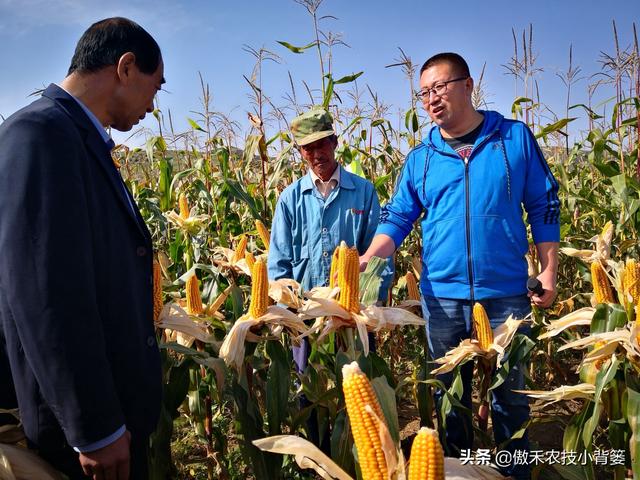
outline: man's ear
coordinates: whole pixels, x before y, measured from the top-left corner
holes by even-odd
[[[116,71],[120,82],[125,84],[129,82],[131,78],[133,72],[132,70],[136,63],[136,58],[134,52],[127,52],[122,55],[118,61]]]

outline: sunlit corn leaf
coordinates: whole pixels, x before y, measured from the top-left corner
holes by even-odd
[[[285,454],[294,456],[296,463],[303,469],[310,468],[316,471],[324,480],[354,480],[325,454],[309,441],[293,435],[279,435],[262,439],[254,440],[253,443],[256,447],[262,450],[274,453]]]
[[[456,347],[447,352],[444,357],[434,360],[437,363],[442,365],[431,372],[433,375],[450,372],[458,365],[479,356],[489,359],[495,357],[498,365],[504,356],[506,351],[523,320],[519,320],[509,316],[506,321],[493,330],[493,341],[486,350],[482,349],[477,341],[472,339],[465,339]]]
[[[279,335],[283,330],[287,330],[295,337],[297,337],[306,331],[307,327],[299,316],[282,307],[273,305],[268,307],[266,314],[258,318],[254,318],[247,314],[239,318],[233,325],[231,329],[227,334],[220,349],[219,356],[229,365],[234,366],[239,372],[244,361],[245,351],[245,341],[250,341],[255,342],[259,341],[263,338],[251,332],[251,329],[258,329],[264,325],[269,327],[273,335]]]
[[[172,223],[191,236],[196,235],[201,232],[208,223],[209,219],[208,215],[196,215],[190,214],[190,216],[186,218],[182,218],[179,214],[172,210],[164,214],[168,221]]]
[[[579,258],[588,262],[601,261],[607,261],[610,257],[611,243],[613,238],[614,230],[612,222],[608,221],[603,228],[600,234],[588,240],[596,244],[593,250],[581,250],[567,247],[560,249],[561,253],[570,256]]]
[[[369,344],[367,332],[377,332],[381,330],[391,330],[398,326],[411,325],[425,325],[424,319],[406,310],[395,307],[379,307],[375,305],[362,305],[359,313],[348,312],[342,307],[337,299],[340,288],[318,287],[306,293],[307,299],[299,310],[300,315],[305,319],[318,319],[305,335],[321,331],[317,341],[322,340],[325,336],[343,327],[355,327],[358,331],[358,335],[363,347],[363,351],[366,357],[369,352]]]
[[[563,385],[551,391],[537,390],[512,390],[516,393],[521,393],[537,400],[542,400],[546,402],[544,406],[563,400],[582,399],[592,399],[595,392],[595,386],[588,383],[581,383],[576,385]]]
[[[592,319],[596,309],[592,307],[585,307],[568,314],[561,318],[550,322],[546,327],[546,331],[537,338],[542,339],[549,338],[557,335],[567,329],[575,326],[586,325],[590,325]]]
[[[27,448],[5,444],[0,444],[0,478],[3,480],[25,480],[29,479],[48,480],[63,480],[64,476],[58,472],[44,460],[35,453]]]
[[[190,315],[176,302],[166,303],[160,314],[156,327],[169,330],[168,338],[185,346],[191,346],[194,340],[196,339],[205,343],[213,343],[215,340],[210,332],[210,328],[207,322],[192,315]]]
[[[244,255],[239,259],[235,259],[236,255],[236,251],[228,248],[218,246],[213,249],[213,251],[216,256],[213,261],[217,265],[228,268],[251,277],[251,273]]]
[[[269,280],[269,297],[271,298],[277,303],[283,304],[290,308],[299,309],[302,305],[302,294],[301,296],[302,289],[300,284],[294,280],[290,279],[281,279],[277,280]]]
[[[602,341],[603,344],[613,344],[617,345],[625,341],[629,340],[630,331],[627,329],[619,329],[614,331],[592,334],[570,342],[558,348],[558,352],[569,349],[582,349],[593,346],[597,343]]]

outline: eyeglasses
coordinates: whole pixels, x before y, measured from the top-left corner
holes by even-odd
[[[430,88],[425,88],[415,94],[418,99],[426,103],[428,103],[430,99],[431,93],[433,93],[438,96],[444,95],[447,91],[447,84],[455,82],[465,80],[470,77],[466,76],[453,79],[446,81],[438,82]]]

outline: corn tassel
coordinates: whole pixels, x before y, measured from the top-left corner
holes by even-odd
[[[631,303],[637,303],[640,298],[640,267],[635,260],[631,259],[632,260],[627,260],[623,274],[623,290],[625,294],[631,295],[632,299]]]
[[[187,311],[190,315],[200,315],[204,313],[204,309],[202,303],[199,287],[199,282],[197,277],[194,273],[186,282],[186,289]]]
[[[179,207],[180,217],[183,219],[187,219],[190,215],[190,210],[187,199],[186,195],[182,192],[179,197]]]
[[[333,289],[336,285],[338,280],[336,275],[338,270],[340,246],[338,246],[334,251],[332,258],[330,270],[329,285]]]
[[[591,264],[591,277],[596,304],[605,303],[615,303],[615,299],[613,293],[612,288],[606,273],[601,263],[596,261]]]
[[[255,223],[256,228],[266,250],[268,251],[270,246],[270,235],[269,231],[266,227],[261,220],[257,219]]]
[[[408,271],[405,277],[407,288],[407,296],[409,300],[413,300],[420,301],[420,295],[416,277],[411,271]]]
[[[253,271],[253,267],[256,261],[255,256],[250,252],[246,252],[245,255],[245,260],[247,264],[249,271],[251,272]]]
[[[342,241],[340,248],[338,266],[338,285],[340,289],[340,297],[339,302],[342,307],[350,313],[360,313],[359,292],[359,257],[357,249],[354,247],[350,248]]]
[[[153,264],[153,315],[154,323],[158,322],[159,316],[163,306],[162,283],[162,277],[160,264],[158,260],[154,257]]]
[[[418,432],[413,442],[412,446],[407,480],[444,480],[444,455],[442,447],[439,441],[437,431],[423,426]]]
[[[246,248],[248,239],[246,235],[242,235],[239,241],[233,257],[233,263],[237,262],[241,259],[245,257]]]
[[[255,319],[259,318],[266,314],[269,299],[268,294],[268,287],[267,266],[263,260],[259,259],[255,263],[252,270],[252,275],[251,296],[249,312],[250,316]]]
[[[377,426],[373,417],[365,408],[368,404],[373,412],[384,422],[384,418],[381,408],[371,384],[356,362],[344,366],[342,370],[343,378],[343,391],[348,415],[357,452],[363,480],[388,480],[388,470]]]
[[[493,332],[491,328],[489,319],[483,306],[479,303],[475,303],[473,309],[473,322],[476,338],[478,340],[480,347],[484,350],[488,349],[489,345],[493,343]]]

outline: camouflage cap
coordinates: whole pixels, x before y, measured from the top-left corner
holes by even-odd
[[[294,118],[291,122],[291,130],[298,146],[306,145],[334,134],[333,125],[333,119],[329,112],[320,107],[313,107],[308,111]]]

